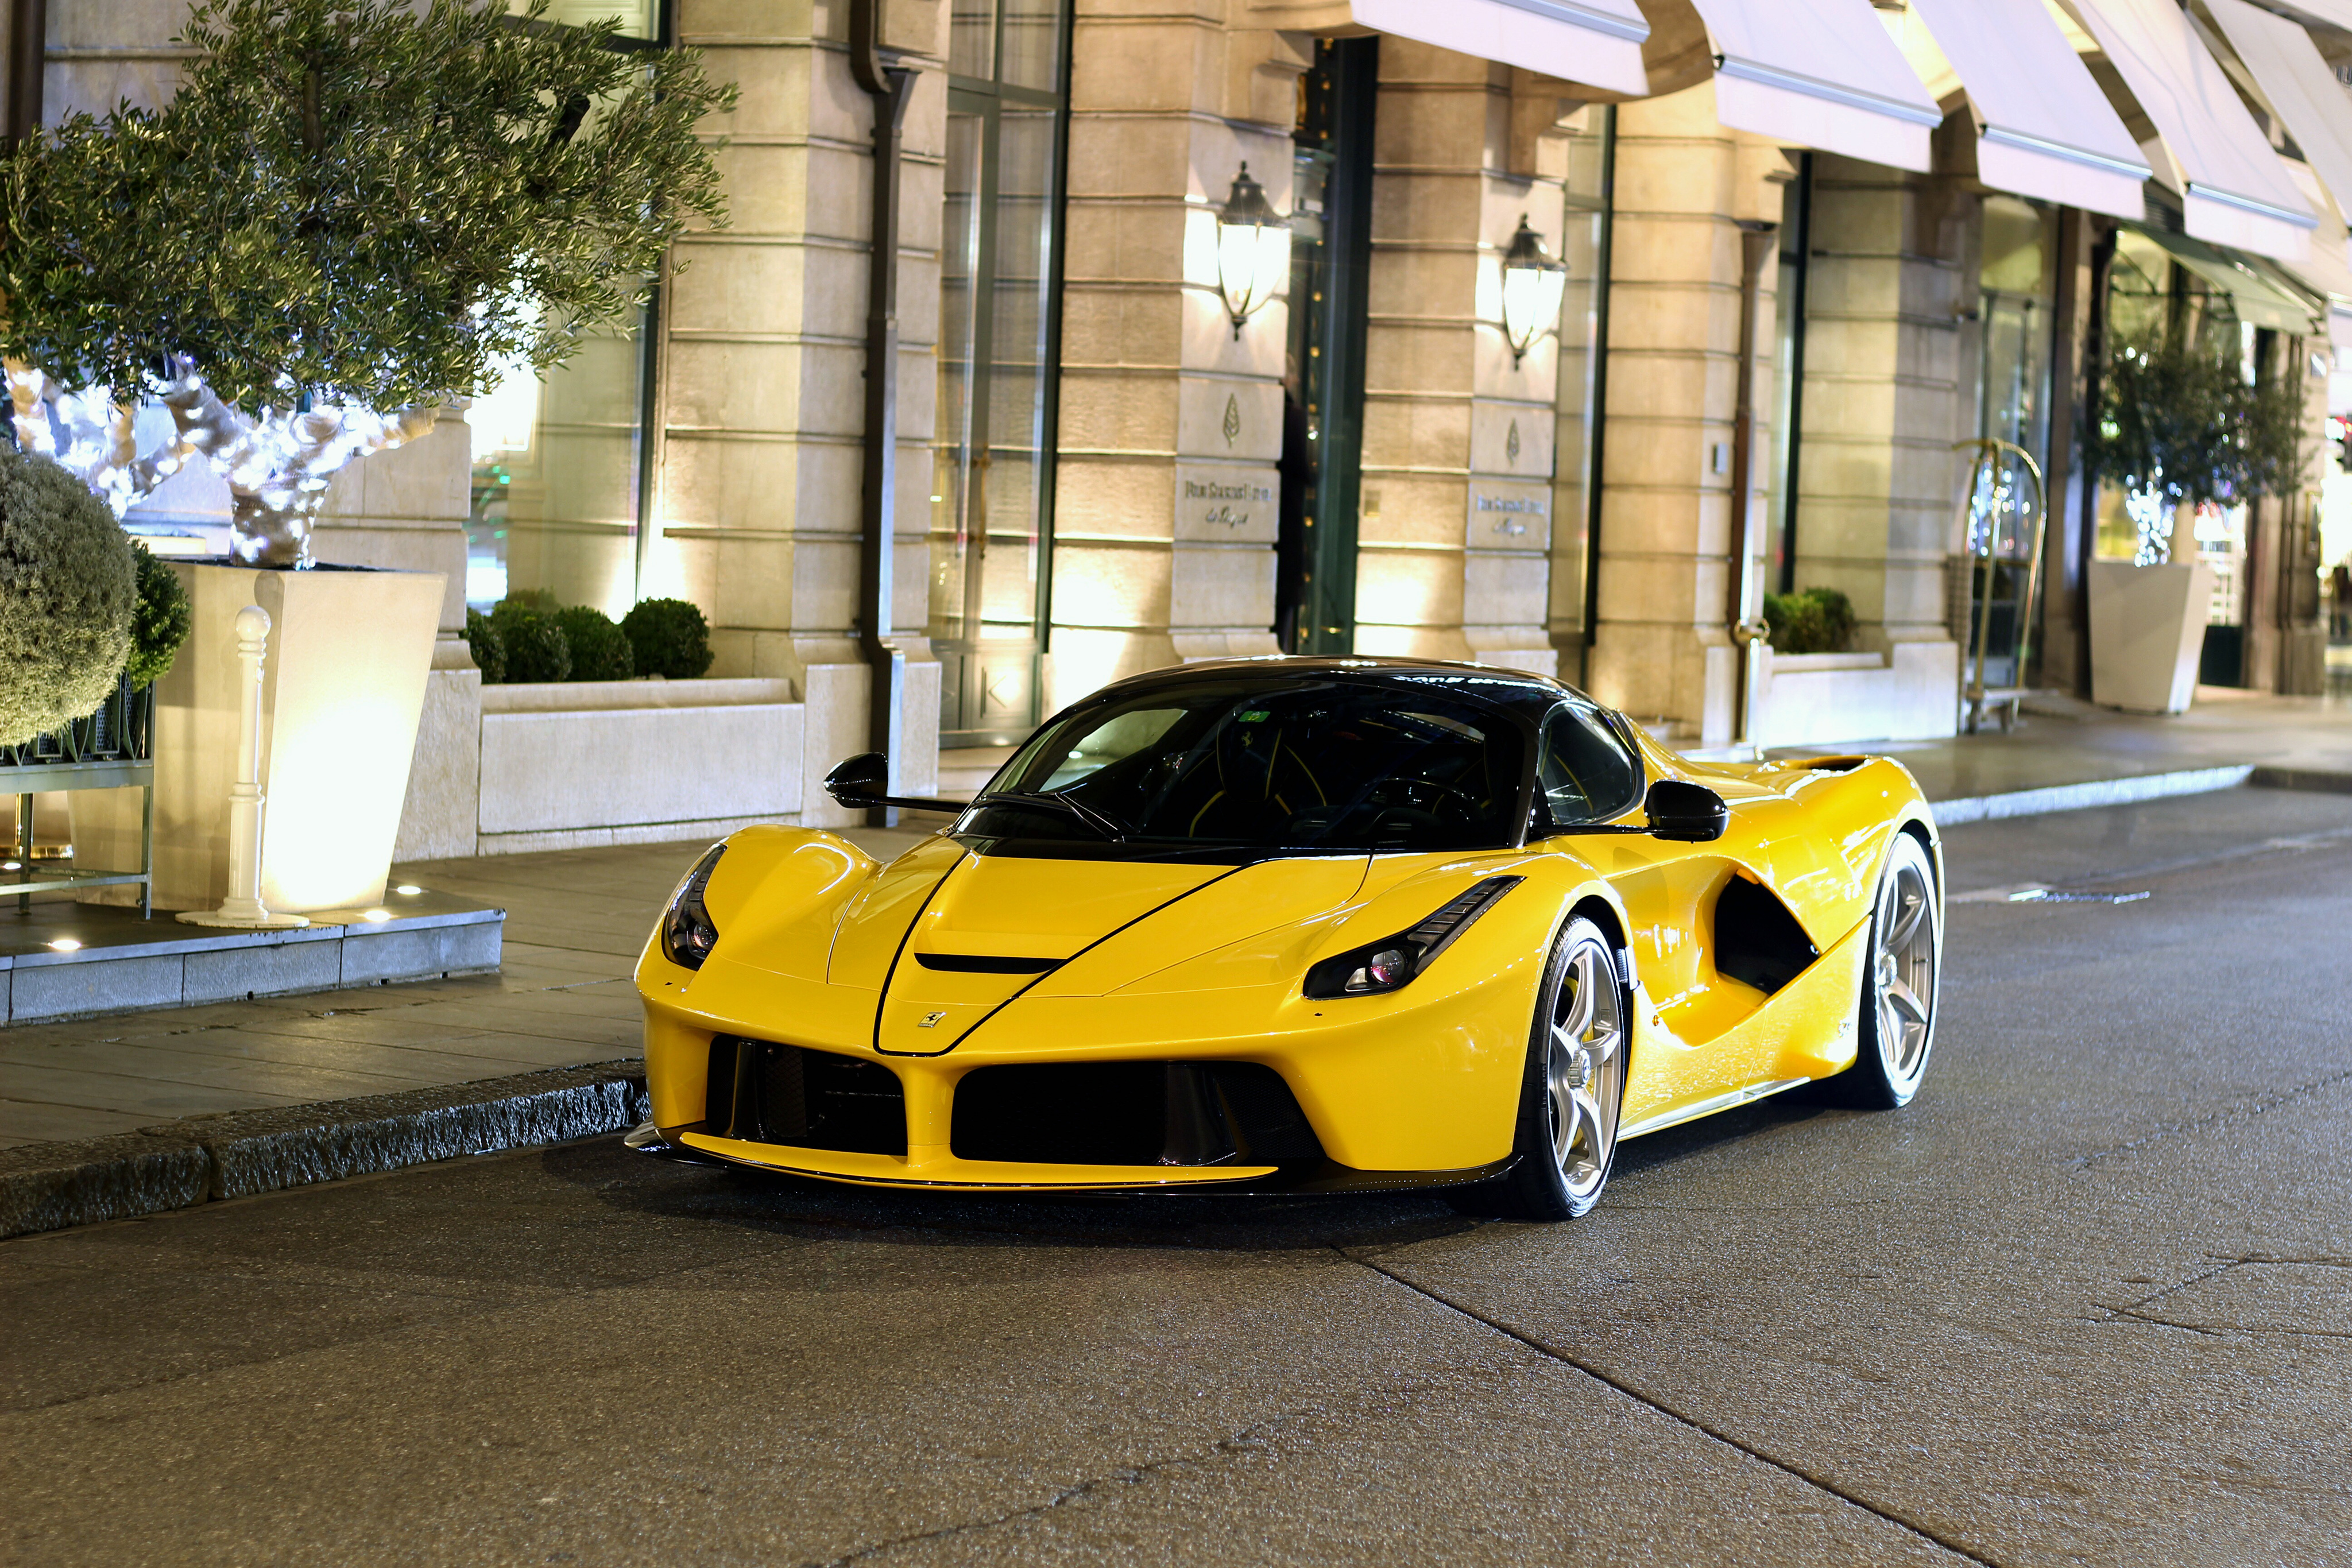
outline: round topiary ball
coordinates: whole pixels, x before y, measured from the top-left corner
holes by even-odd
[[[712,663],[708,623],[698,608],[688,601],[659,598],[640,601],[619,623],[634,649],[635,672],[672,679],[698,679]]]
[[[131,652],[133,613],[138,601],[137,570],[131,544],[107,507],[59,465],[0,443],[0,745],[19,745],[94,711],[113,690]]]
[[[633,648],[620,626],[603,612],[590,606],[572,606],[558,611],[553,618],[565,635],[572,657],[569,679],[575,682],[627,680],[635,674]]]
[[[507,659],[503,637],[489,617],[479,612],[467,609],[464,636],[484,685],[502,684],[505,680]]]
[[[137,601],[132,625],[132,651],[124,671],[133,689],[151,685],[168,673],[193,630],[193,608],[184,587],[173,569],[135,540]]]
[[[569,678],[572,658],[566,635],[556,622],[511,599],[495,607],[490,619],[503,643],[506,655],[506,679],[514,684],[560,683]]]

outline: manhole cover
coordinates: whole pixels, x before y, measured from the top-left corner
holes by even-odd
[[[2009,894],[2009,902],[2068,903],[2117,904],[2133,903],[2147,899],[2152,895],[2147,891],[2121,893],[2045,889],[2025,889]]]

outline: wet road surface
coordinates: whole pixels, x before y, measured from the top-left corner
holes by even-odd
[[[1954,831],[1948,965],[1936,1056],[1920,1102],[1899,1113],[1854,1113],[1810,1091],[1627,1145],[1600,1209],[1557,1228],[1475,1221],[1430,1198],[1045,1203],[877,1196],[646,1162],[610,1141],[461,1162],[0,1245],[0,1556],[12,1563],[2326,1563],[2352,1556],[2352,800],[2250,790]],[[2127,904],[2010,902],[2033,884],[2151,894]]]

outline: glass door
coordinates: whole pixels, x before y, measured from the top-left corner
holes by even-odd
[[[1981,340],[1979,434],[2008,444],[1980,465],[1968,510],[1969,537],[1962,543],[1969,573],[1966,630],[1959,633],[1971,673],[1981,639],[1985,686],[1992,690],[2021,685],[2032,648],[2026,600],[2035,582],[2032,554],[2040,517],[2035,485],[2013,449],[2021,449],[2047,473],[2055,245],[2054,214],[2042,205],[1994,194],[1984,201],[1980,308]]]

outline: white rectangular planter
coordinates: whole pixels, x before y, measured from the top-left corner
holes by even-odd
[[[2126,562],[2101,560],[2089,563],[2093,698],[2097,704],[2139,713],[2175,714],[2186,711],[2193,697],[2213,588],[2212,568],[2201,561],[2140,567]]]
[[[1752,743],[1764,747],[1828,746],[1879,740],[1939,737],[1956,732],[1958,647],[1953,642],[1896,643],[1888,654],[1866,653],[1787,655],[1761,645],[1755,714],[1748,727]]]
[[[263,570],[210,561],[170,560],[189,592],[194,617],[191,638],[156,691],[155,908],[171,911],[218,907],[227,890],[229,793],[236,777],[238,668],[232,622],[244,605],[259,604],[271,618],[264,665],[261,787],[264,796],[260,898],[274,912],[304,914],[372,906],[382,901],[403,805],[446,582],[442,573],[349,569]],[[77,849],[105,864],[136,854],[136,799],[118,790],[76,806]]]
[[[479,851],[485,853],[716,835],[749,821],[797,820],[802,810],[804,710],[788,680],[757,678],[499,685],[482,687]]]

